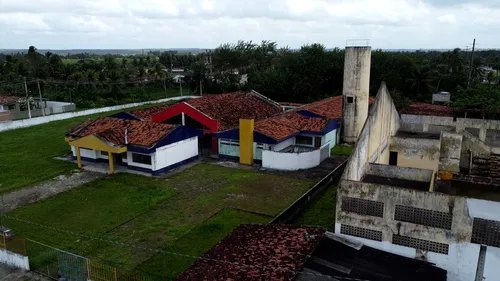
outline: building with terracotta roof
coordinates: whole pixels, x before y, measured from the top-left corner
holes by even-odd
[[[330,156],[330,151],[339,141],[339,129],[341,125],[343,96],[335,96],[309,104],[254,122],[253,131],[253,158],[254,162],[262,164],[263,167],[282,170],[295,170],[312,168],[317,166],[324,160]],[[218,133],[219,157],[226,159],[240,159],[240,126]],[[370,98],[370,103],[374,102],[375,98]]]
[[[105,161],[109,163],[110,173],[113,173],[115,164],[127,167],[131,169],[154,174],[158,174],[198,158],[198,138],[202,133],[201,131],[185,126],[156,123],[147,121],[125,120],[117,118],[103,117],[94,120],[88,120],[68,131],[66,135],[66,141],[70,144],[74,159],[78,161],[78,166],[82,168],[82,160],[89,162]]]
[[[190,281],[194,280],[215,281],[225,281],[229,280],[240,281],[321,281],[325,280],[342,281],[362,280],[379,281],[391,280],[408,281],[446,281],[446,271],[424,261],[418,261],[368,247],[360,243],[341,237],[317,227],[302,227],[271,224],[267,225],[245,224],[240,226],[201,257],[175,279],[177,281]]]

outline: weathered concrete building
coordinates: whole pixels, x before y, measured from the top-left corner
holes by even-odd
[[[358,239],[369,246],[404,256],[429,261],[448,271],[448,281],[499,280],[500,270],[500,173],[500,146],[496,146],[496,130],[500,130],[500,121],[460,118],[449,116],[431,116],[408,112],[398,115],[386,86],[382,85],[358,139],[355,148],[343,174],[338,192],[335,227],[336,233]]]
[[[346,47],[345,52],[344,74],[343,87],[343,129],[342,133],[344,142],[350,143],[354,143],[359,135],[367,117],[369,105],[369,85],[370,77],[371,55],[371,47],[364,47],[357,46],[353,47]]]

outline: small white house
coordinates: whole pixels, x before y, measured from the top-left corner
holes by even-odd
[[[203,132],[189,127],[134,120],[126,120],[108,117],[87,121],[70,130],[66,137],[66,141],[70,144],[73,156],[77,161],[80,168],[83,160],[89,162],[109,162],[110,174],[114,173],[114,165],[121,165],[131,169],[154,174],[158,174],[182,165],[198,158],[198,138]]]

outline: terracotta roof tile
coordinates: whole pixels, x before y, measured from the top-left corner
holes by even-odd
[[[19,97],[15,96],[4,95],[0,95],[0,104],[11,104],[17,102],[19,99]]]
[[[319,243],[326,230],[320,228],[277,225],[241,225],[209,251],[203,255],[203,258],[216,260],[219,262],[199,259],[178,277],[175,281],[191,281],[195,280],[214,281],[258,281],[264,280],[275,281],[288,281],[294,278],[295,274],[289,271],[300,271],[308,257]]]
[[[125,146],[125,130],[127,130],[127,139],[129,144],[147,147],[151,147],[174,129],[176,126],[172,125],[150,122],[145,121],[125,120],[107,117],[103,117],[95,120],[88,120],[81,124],[73,128],[69,131],[68,136],[79,138],[91,135],[95,135],[105,141],[117,146]]]
[[[342,96],[335,96],[329,98],[312,103],[298,108],[300,110],[306,110],[319,115],[326,117],[330,119],[340,120],[342,117],[342,100],[343,100]],[[369,97],[369,104],[373,104],[375,101],[375,97]]]
[[[324,118],[316,118],[304,116],[294,111],[291,111],[256,122],[255,125],[254,130],[265,135],[273,138],[277,140],[281,140],[299,132],[304,131],[321,132],[325,128],[328,123],[328,119]]]
[[[274,105],[250,93],[245,93],[240,91],[238,92],[228,93],[216,95],[210,95],[195,99],[192,99],[185,102],[214,120],[218,120],[219,124],[219,130],[223,130],[235,127],[239,125],[239,119],[250,119],[259,120],[273,115],[278,113],[282,110]]]
[[[286,102],[280,102],[278,103],[282,106],[293,106],[297,107],[305,105],[300,103]]]
[[[129,112],[131,114],[142,120],[147,121],[151,121],[152,116],[162,112],[166,110],[172,106],[173,105],[159,105],[161,106],[156,106],[148,108],[142,109],[137,110]]]
[[[401,111],[402,114],[423,115],[432,116],[449,116],[449,117],[453,116],[453,111],[455,110],[451,107],[442,105],[422,103],[412,103]]]

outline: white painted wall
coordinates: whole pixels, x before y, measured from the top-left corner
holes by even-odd
[[[281,170],[295,170],[306,169],[318,166],[320,163],[320,150],[314,150],[314,151],[299,153],[283,153],[272,151],[262,151],[262,166],[266,168]]]
[[[500,279],[500,248],[497,248],[488,246],[487,249],[486,253],[485,266],[483,274],[483,280],[486,281],[495,281]]]
[[[287,147],[295,144],[295,138],[293,137],[284,141],[272,146],[272,151],[279,151]]]
[[[500,221],[500,202],[497,202],[477,199],[467,198],[466,200],[469,213],[470,216],[474,218],[480,218],[490,220]]]
[[[23,269],[28,271],[30,270],[28,257],[15,253],[8,251],[4,249],[0,249],[0,263],[6,264],[13,267]]]
[[[450,244],[448,255],[430,252],[427,253],[427,260],[435,265],[448,271],[448,281],[471,281],[475,279],[479,254],[480,245],[469,243],[463,243],[459,244]],[[341,225],[340,223],[335,223],[335,233],[350,239],[361,242],[367,246],[399,255],[411,258],[416,258],[416,249],[392,244],[390,241],[383,241],[381,242],[342,234],[340,233]],[[499,252],[492,250],[490,256],[490,262],[497,262],[494,271],[490,266],[488,273],[492,272],[496,272],[496,279],[489,279],[492,280],[497,280],[500,273],[498,264],[497,256],[500,260]]]
[[[337,130],[334,130],[330,132],[323,136],[322,137],[322,145],[327,144],[325,143],[330,143],[330,149],[334,147],[336,145],[337,141]]]
[[[194,137],[164,146],[156,149],[156,164],[154,170],[159,170],[166,167],[173,165],[187,159],[194,157],[198,155],[198,137]]]
[[[91,149],[80,148],[80,153],[81,157],[84,157],[94,159],[96,159],[100,158],[98,156],[100,152],[100,151],[91,150]],[[76,157],[76,148],[73,146],[71,146],[71,150],[74,157]],[[107,157],[106,158],[107,160]]]
[[[67,119],[82,116],[91,115],[91,114],[107,112],[117,110],[130,108],[148,104],[163,103],[172,100],[177,100],[191,98],[198,98],[198,96],[180,96],[176,97],[163,99],[152,101],[133,103],[108,107],[92,109],[81,111],[64,113],[55,115],[51,115],[43,117],[38,117],[29,119],[25,119],[13,121],[4,122],[0,123],[0,132],[10,130],[42,124],[54,121]]]

